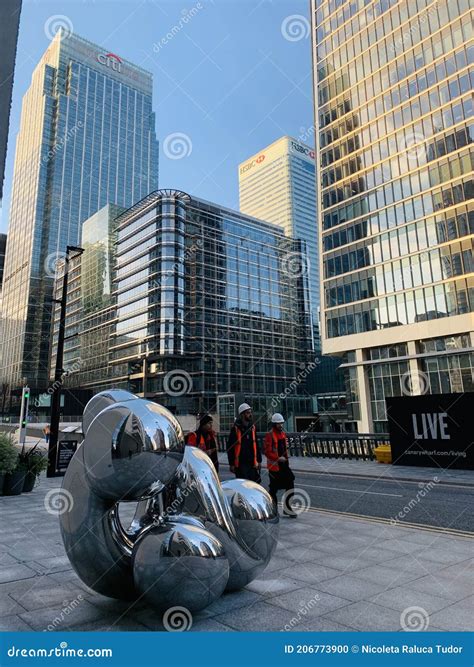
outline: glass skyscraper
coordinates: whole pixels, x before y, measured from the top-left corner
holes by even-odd
[[[0,5],[0,23],[2,27],[2,38],[0,42],[0,208],[2,203],[3,191],[3,185],[7,147],[11,103],[18,35],[22,0],[4,0]]]
[[[92,219],[84,224],[83,244],[85,253],[71,262],[66,325],[65,367],[71,370],[65,386],[88,388],[95,392],[111,386],[131,389],[136,393],[158,401],[180,415],[195,415],[204,411],[217,412],[218,395],[238,394],[253,404],[257,415],[275,411],[275,402],[289,420],[296,414],[311,415],[311,402],[305,390],[306,369],[314,356],[311,344],[307,276],[286,273],[285,264],[288,254],[301,251],[301,243],[288,237],[276,226],[173,190],[161,190],[151,194],[117,217],[112,224],[113,244],[88,238],[97,225]],[[108,285],[105,274],[112,278],[112,307],[107,294],[103,306],[97,300]],[[105,210],[98,213],[106,228],[111,213]],[[112,272],[103,271],[107,257],[113,258]],[[55,338],[59,315],[55,319]]]
[[[20,130],[17,141],[3,295],[4,340],[0,377],[14,388],[26,377],[31,387],[44,391],[48,377],[48,357],[51,332],[52,288],[57,261],[61,259],[68,244],[78,245],[81,223],[108,203],[128,207],[158,186],[158,145],[155,135],[155,118],[152,109],[152,77],[150,73],[114,54],[73,34],[59,30],[34,71],[31,84],[23,100]]]
[[[319,173],[317,196],[320,225],[321,263],[321,332],[323,353],[343,356],[349,392],[349,406],[359,431],[387,431],[385,398],[404,394],[473,392],[474,305],[473,246],[474,219],[473,148],[474,134],[473,71],[474,53],[472,11],[468,0],[387,0],[367,1],[312,0],[312,21],[317,161]]]
[[[315,172],[315,154],[313,148],[289,136],[284,136],[239,165],[239,178],[240,210],[246,214],[279,225],[287,236],[305,241],[305,258],[298,264],[297,259],[288,269],[295,271],[302,270],[308,274],[313,322],[317,322],[319,307],[319,274],[318,237],[316,217]]]

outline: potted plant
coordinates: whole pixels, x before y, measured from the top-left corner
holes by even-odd
[[[42,471],[46,470],[48,463],[47,456],[36,450],[40,442],[39,440],[35,446],[26,452],[24,450],[24,445],[20,456],[20,460],[25,470],[25,477],[23,489],[23,492],[31,492],[33,489],[36,481]]]
[[[0,489],[4,494],[7,479],[11,476],[18,465],[19,456],[11,436],[4,433],[0,433]]]

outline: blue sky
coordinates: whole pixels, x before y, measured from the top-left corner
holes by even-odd
[[[154,76],[154,104],[157,134],[160,141],[160,186],[183,189],[191,194],[238,209],[238,184],[237,167],[240,162],[284,134],[296,136],[311,144],[313,117],[311,59],[308,0],[203,0],[191,2],[175,0],[23,0],[13,98],[1,230],[7,228],[16,137],[19,126],[22,97],[29,85],[32,71],[48,44],[48,37],[58,25],[65,25],[78,34],[150,70]],[[164,149],[166,145],[184,153],[180,159],[171,159]],[[186,135],[181,143],[171,143],[175,133]]]

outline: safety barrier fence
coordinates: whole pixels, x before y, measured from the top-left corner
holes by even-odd
[[[362,460],[375,460],[374,448],[383,444],[390,444],[389,434],[317,433],[303,432],[301,433],[287,433],[290,456],[302,456],[328,458],[336,458]],[[218,439],[219,449],[222,452],[226,451],[226,437],[220,435]],[[258,442],[262,445],[265,433],[257,433]]]

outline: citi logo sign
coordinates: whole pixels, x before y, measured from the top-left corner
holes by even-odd
[[[246,172],[250,169],[256,164],[260,164],[264,161],[265,157],[265,154],[261,154],[254,160],[244,165],[240,168],[240,174],[242,174]]]
[[[122,69],[122,60],[116,54],[110,53],[105,54],[101,53],[97,55],[97,61],[101,64],[105,66],[110,68],[116,72],[121,73]]]

